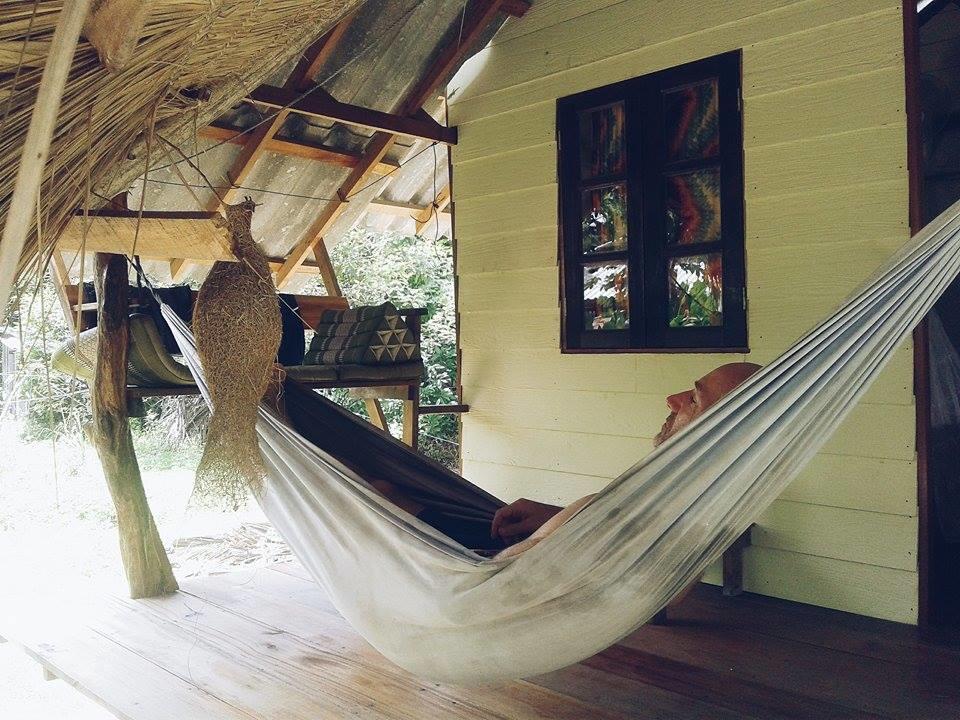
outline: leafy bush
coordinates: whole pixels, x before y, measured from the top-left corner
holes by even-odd
[[[50,369],[50,360],[54,350],[70,333],[53,283],[46,275],[39,287],[28,287],[24,282],[18,285],[8,307],[0,330],[18,346],[15,371],[0,384],[1,401],[21,419],[21,435],[24,440],[48,439],[66,434],[79,436],[82,426],[90,419],[89,396],[84,383]]]
[[[456,403],[456,333],[453,286],[452,244],[449,238],[407,236],[397,233],[373,233],[357,227],[332,249],[331,258],[344,294],[353,305],[376,305],[388,300],[398,307],[422,307],[428,311],[422,326],[422,353],[426,371],[421,397],[424,405]],[[420,427],[423,451],[441,462],[456,468],[457,460],[458,421],[455,415],[427,415],[422,417]],[[359,414],[366,414],[362,401],[350,398],[347,389],[329,391],[329,396]],[[384,412],[392,429],[398,431],[402,423],[402,404],[385,402]]]

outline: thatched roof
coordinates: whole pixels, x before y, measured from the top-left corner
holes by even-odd
[[[78,47],[63,99],[41,191],[41,205],[45,228],[39,245],[35,235],[28,242],[21,259],[19,273],[35,268],[45,248],[84,201],[87,167],[95,190],[107,196],[130,182],[143,168],[145,130],[154,116],[157,132],[182,143],[194,119],[204,124],[221,114],[246,92],[302,52],[308,44],[358,4],[358,0],[206,0],[157,0],[149,13],[136,52],[127,66],[113,74],[101,67],[95,48],[83,40]],[[5,217],[42,70],[62,3],[50,0],[20,0],[0,4],[0,113],[0,219]],[[198,89],[210,99],[201,103],[195,99]]]
[[[88,166],[94,193],[91,206],[128,189],[127,206],[137,210],[144,187],[148,129],[156,114],[144,208],[155,211],[216,210],[217,200],[195,169],[168,149],[161,137],[179,147],[224,194],[245,154],[255,153],[229,198],[251,195],[258,203],[253,231],[270,255],[282,261],[291,249],[299,249],[283,274],[295,283],[300,265],[312,265],[309,235],[319,229],[328,247],[361,220],[379,228],[448,232],[448,218],[433,205],[439,194],[444,208],[447,158],[445,145],[292,111],[282,123],[271,120],[277,108],[244,99],[265,85],[312,91],[315,82],[340,103],[410,117],[423,107],[443,124],[443,107],[436,90],[473,50],[485,43],[508,14],[521,14],[527,3],[517,0],[392,0],[360,2],[356,0],[156,0],[130,64],[112,75],[101,67],[93,47],[81,40],[66,89],[42,189],[43,237],[29,239],[21,260],[19,275],[43,266],[54,242],[84,203]],[[1,221],[5,214],[34,97],[61,2],[24,0],[0,4],[0,104],[0,145]],[[200,279],[207,265],[176,262],[190,237],[214,236],[202,227],[178,234],[169,258],[147,268],[161,278]],[[358,183],[358,169],[385,147]],[[210,259],[209,243],[193,260]],[[75,225],[65,240],[67,246],[78,238]],[[116,235],[124,230],[114,222],[109,232]],[[196,188],[182,188],[181,174]],[[91,239],[90,251],[103,245]]]

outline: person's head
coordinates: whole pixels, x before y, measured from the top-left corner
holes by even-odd
[[[658,446],[681,429],[685,427],[761,367],[753,363],[740,362],[722,365],[695,381],[693,389],[671,395],[666,398],[670,413],[654,441],[654,447]]]

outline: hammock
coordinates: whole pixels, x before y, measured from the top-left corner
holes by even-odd
[[[644,623],[709,565],[786,487],[848,414],[897,348],[960,271],[960,201],[925,228],[832,315],[680,433],[610,483],[592,502],[535,547],[508,560],[485,559],[401,510],[372,490],[365,479],[379,476],[401,486],[425,504],[461,513],[464,518],[490,518],[501,502],[377,430],[294,382],[285,384],[286,409],[294,425],[310,434],[310,440],[263,407],[256,428],[269,474],[258,502],[346,619],[386,657],[419,676],[442,681],[476,683],[531,676],[575,663],[613,644]],[[205,388],[190,330],[169,310],[163,309],[200,388]]]

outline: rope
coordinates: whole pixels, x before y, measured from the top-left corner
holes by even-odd
[[[158,103],[154,102],[150,118],[146,142],[145,175],[149,172],[151,159],[152,147],[152,143],[155,132],[155,126]],[[138,206],[137,221],[130,255],[135,255],[144,208],[146,192],[146,186],[144,182]]]

